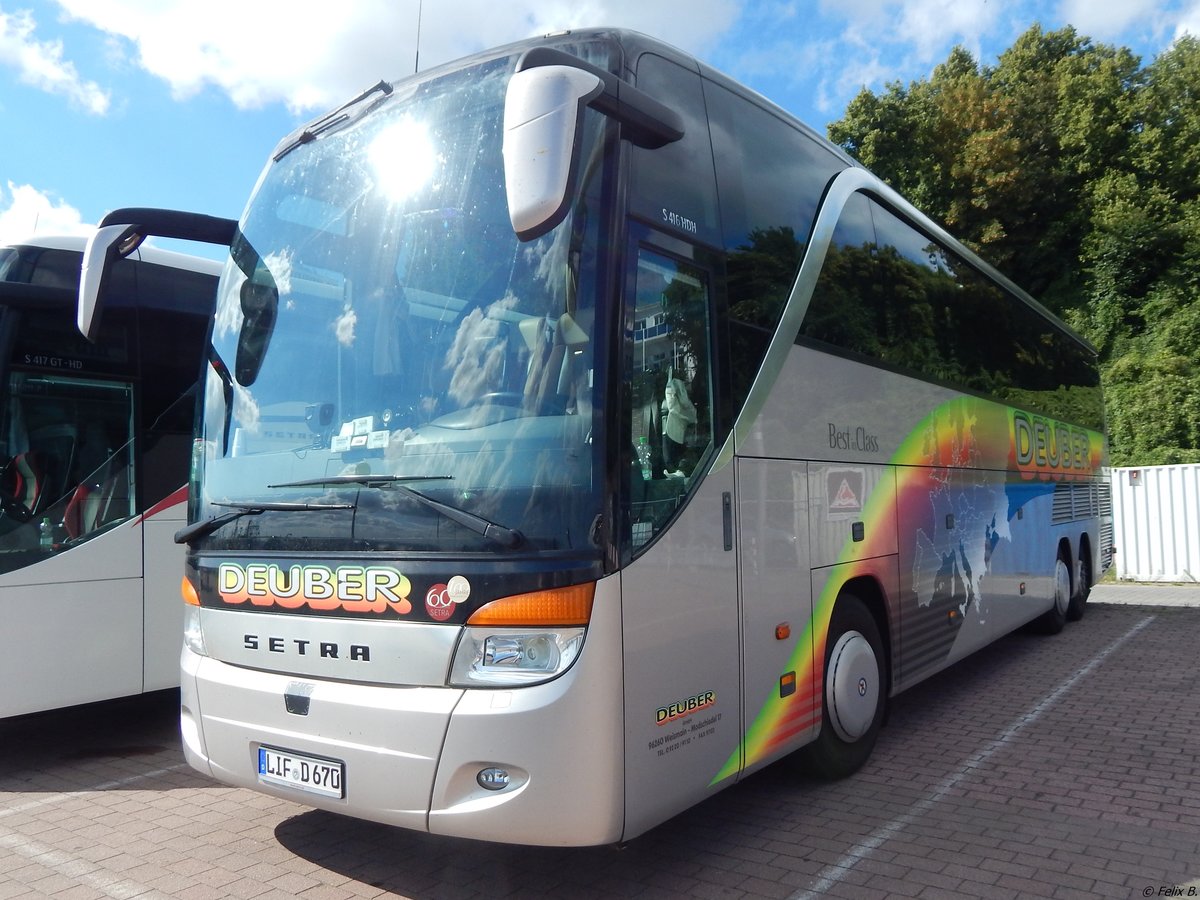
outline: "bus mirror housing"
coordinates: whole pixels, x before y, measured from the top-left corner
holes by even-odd
[[[507,88],[504,116],[503,155],[507,197],[512,227],[520,240],[530,241],[548,232],[564,219],[571,204],[580,163],[583,110],[588,106],[623,124],[622,137],[639,146],[654,149],[683,138],[683,119],[674,111],[614,75],[563,51],[541,46],[523,54]]]
[[[603,90],[603,82],[593,74],[568,66],[546,66],[514,73],[507,88],[504,116],[503,153],[507,197],[511,223],[517,236],[526,241],[544,234],[562,221],[569,207],[579,162],[583,107]]]
[[[237,343],[234,371],[238,383],[247,387],[253,384],[258,375],[273,332],[277,314],[279,294],[278,289],[268,269],[255,269],[254,275],[242,282],[240,290],[240,300],[243,319]],[[265,280],[256,276],[261,273],[265,276]]]
[[[135,226],[116,224],[99,227],[89,238],[85,249],[79,285],[79,296],[77,306],[77,326],[82,335],[90,342],[94,342],[98,334],[107,277],[114,262],[132,253],[143,241],[145,236],[138,233]]]
[[[233,220],[173,210],[142,208],[125,208],[112,211],[102,219],[96,231],[89,239],[84,254],[77,307],[77,328],[87,340],[94,341],[98,334],[104,306],[106,283],[113,264],[136,250],[148,236],[157,236],[230,246],[237,231],[237,222]]]

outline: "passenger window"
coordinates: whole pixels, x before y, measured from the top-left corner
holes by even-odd
[[[877,272],[877,251],[870,207],[864,195],[856,194],[850,197],[839,217],[804,319],[796,338],[797,343],[815,343],[823,349],[835,348],[873,358],[880,357],[879,335],[886,332],[886,309]]]
[[[628,469],[630,481],[629,542],[635,554],[672,518],[695,479],[696,470],[713,446],[711,353],[708,276],[704,269],[640,247],[626,316],[631,378],[631,443]]]
[[[0,473],[0,571],[11,571],[35,560],[31,558],[62,550],[130,518],[135,513],[133,388],[130,383],[28,372],[10,373],[0,425],[4,450]]]
[[[1094,360],[1083,345],[1059,329],[1050,320],[967,262],[883,207],[856,194],[843,209],[796,341],[830,352],[846,354],[921,378],[977,393],[1094,428],[1102,427],[1102,402]],[[986,335],[987,340],[963,340],[963,335]]]
[[[671,98],[670,107],[685,121],[683,138],[654,149],[634,147],[632,151],[630,211],[667,232],[681,233],[688,240],[719,246],[720,232],[713,158],[701,80],[697,73],[687,70],[652,53],[645,53],[637,61],[637,83],[639,88],[660,99]]]
[[[734,409],[740,409],[759,370],[793,288],[821,197],[830,179],[848,164],[803,128],[713,82],[703,82],[716,164],[726,265],[731,390]]]

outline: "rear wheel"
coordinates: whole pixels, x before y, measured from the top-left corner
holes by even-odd
[[[1071,601],[1071,585],[1070,568],[1061,550],[1056,561],[1054,577],[1054,596],[1051,608],[1034,622],[1038,630],[1045,634],[1056,634],[1061,632],[1067,620],[1067,616]]]
[[[823,692],[824,707],[820,733],[817,739],[801,751],[801,760],[809,768],[827,778],[843,778],[857,771],[869,758],[882,724],[887,693],[883,645],[876,622],[864,603],[853,595],[843,594],[836,602],[826,641]]]

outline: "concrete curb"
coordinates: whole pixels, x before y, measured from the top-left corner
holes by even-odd
[[[1088,604],[1108,604],[1195,608],[1200,606],[1200,584],[1171,584],[1118,582],[1099,584],[1093,587]]]

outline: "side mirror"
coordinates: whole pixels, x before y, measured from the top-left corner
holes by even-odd
[[[238,229],[235,220],[171,210],[144,208],[117,209],[105,216],[86,246],[81,273],[77,311],[77,328],[91,342],[98,335],[103,308],[106,282],[113,263],[135,251],[146,238],[153,235],[230,246]]]
[[[551,230],[564,219],[572,201],[581,152],[580,143],[584,107],[589,106],[623,125],[622,137],[641,147],[654,149],[683,138],[684,120],[674,111],[618,77],[554,47],[536,47],[523,54],[508,85],[505,104],[503,148],[505,178],[511,224],[519,240],[530,241]]]
[[[89,342],[94,342],[99,332],[103,296],[107,278],[113,264],[117,259],[126,257],[143,242],[145,235],[138,233],[136,226],[123,224],[101,226],[89,237],[84,254],[79,285],[79,294],[77,306],[77,328]]]
[[[253,384],[258,375],[273,332],[278,308],[278,290],[267,269],[261,269],[241,284],[240,296],[243,320],[237,346],[234,371],[237,382],[247,387]],[[260,273],[268,280],[257,279]]]
[[[603,82],[594,74],[569,66],[552,65],[519,71],[512,76],[507,89],[504,117],[503,152],[508,207],[514,232],[522,240],[531,240],[549,231],[564,219],[570,203],[579,162],[579,138],[582,128],[583,108],[604,90]]]

